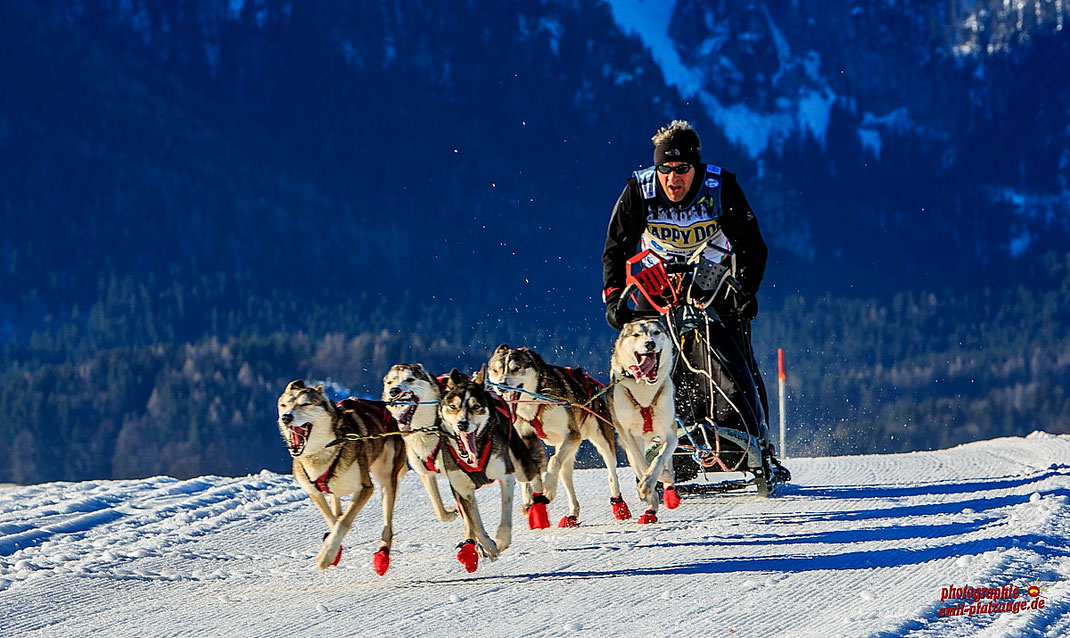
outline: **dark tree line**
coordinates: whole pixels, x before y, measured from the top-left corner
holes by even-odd
[[[159,337],[183,321],[190,302],[224,295],[198,284],[171,284],[153,295],[131,281],[109,279],[100,286],[109,292],[86,313],[34,333],[27,342],[13,341],[0,351],[0,483],[155,475],[238,474],[287,468],[287,457],[276,430],[274,406],[279,392],[293,377],[327,381],[334,392],[377,396],[383,373],[395,362],[418,361],[437,371],[477,368],[499,342],[530,344],[561,365],[581,365],[604,378],[612,335],[596,314],[587,325],[556,325],[549,316],[536,324],[527,318],[468,324],[459,315],[461,303],[444,304],[422,318],[412,307],[375,306],[360,299],[336,305],[288,306],[282,299],[243,297],[229,308],[214,307],[214,325],[221,335],[173,341]],[[776,414],[775,348],[785,347],[788,360],[789,451],[792,455],[894,452],[944,447],[971,440],[1025,434],[1035,429],[1070,433],[1070,307],[1070,254],[1048,256],[1044,290],[904,291],[885,299],[798,295],[765,304],[754,334]]]

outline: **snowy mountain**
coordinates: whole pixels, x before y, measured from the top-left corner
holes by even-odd
[[[632,168],[650,161],[649,134],[674,116],[693,119],[704,136],[706,157],[737,172],[761,219],[784,281],[793,286],[860,284],[880,288],[927,280],[970,283],[979,268],[1003,278],[1002,257],[1033,258],[1070,240],[1070,112],[1070,78],[1051,72],[1070,51],[1065,2],[1041,0],[859,3],[843,0],[813,6],[791,0],[742,3],[663,0],[467,2],[290,3],[279,0],[178,0],[147,2],[71,0],[42,6],[20,1],[14,15],[70,31],[65,37],[124,59],[113,73],[168,101],[178,98],[179,124],[157,132],[89,122],[89,140],[66,151],[98,158],[115,144],[129,163],[147,155],[142,142],[195,123],[192,135],[221,134],[237,155],[307,182],[301,207],[325,205],[327,218],[351,240],[361,236],[344,221],[364,211],[396,210],[397,217],[375,215],[362,228],[378,237],[402,236],[440,266],[472,253],[461,247],[405,232],[405,220],[423,217],[434,234],[454,234],[457,241],[512,245],[515,233],[553,240],[556,254],[595,253],[612,201]],[[597,282],[597,269],[566,269],[540,253],[510,261],[540,286],[568,274]],[[49,129],[48,109],[22,115],[16,103],[5,135],[17,139],[23,126]],[[244,266],[266,252],[251,240],[247,247],[213,251]],[[369,165],[421,164],[421,180],[397,170],[375,176]],[[164,159],[163,170],[189,171],[195,156]],[[183,90],[176,96],[155,85],[153,68]],[[161,214],[168,218],[191,207],[169,208],[176,193],[164,192]],[[121,91],[96,98],[124,103],[133,97]],[[374,241],[374,255],[390,262],[392,251]],[[198,243],[180,227],[174,241]],[[97,140],[94,125],[114,134]],[[799,262],[807,265],[808,277],[797,276]]]
[[[1070,632],[1070,504],[1070,437],[1035,433],[1026,437],[990,440],[939,451],[897,455],[789,459],[795,482],[773,500],[746,494],[692,495],[652,526],[614,520],[608,507],[603,470],[578,470],[575,483],[585,512],[579,529],[515,530],[513,545],[495,562],[483,560],[475,573],[468,575],[454,557],[462,525],[436,523],[419,480],[404,478],[395,520],[396,541],[390,570],[381,578],[370,569],[382,518],[374,496],[347,539],[340,566],[321,573],[312,565],[325,525],[292,478],[267,472],[239,478],[208,476],[182,481],[162,476],[143,480],[45,484],[0,489],[0,597],[4,602],[2,635],[25,636],[327,635],[338,636],[732,635],[749,636],[940,636],[1061,637]],[[478,493],[485,520],[498,520],[493,486]]]

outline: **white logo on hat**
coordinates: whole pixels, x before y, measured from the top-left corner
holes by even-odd
[[[666,150],[665,154],[668,156],[677,156],[681,154],[680,150],[673,148],[671,148]]]

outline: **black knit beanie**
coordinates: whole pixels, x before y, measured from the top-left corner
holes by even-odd
[[[655,146],[653,159],[656,166],[666,162],[676,161],[697,164],[701,162],[699,150],[701,145],[697,133],[690,128],[678,131],[667,140]]]

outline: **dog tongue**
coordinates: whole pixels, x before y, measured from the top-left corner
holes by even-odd
[[[637,354],[639,363],[628,367],[636,379],[644,379],[650,377],[650,374],[655,367],[657,363],[656,355],[652,354]]]
[[[299,426],[288,426],[287,431],[288,435],[288,444],[291,455],[296,456],[302,452],[310,429],[309,424]]]
[[[520,393],[517,391],[509,391],[505,395],[506,404],[508,408],[511,422],[515,424],[516,420],[516,408]]]
[[[399,425],[399,428],[403,431],[411,430],[411,423],[416,407],[417,406],[408,406],[396,419]]]
[[[466,433],[463,433],[459,438],[467,457],[472,460],[475,460],[476,456],[476,451],[477,438],[475,432],[470,432]]]

